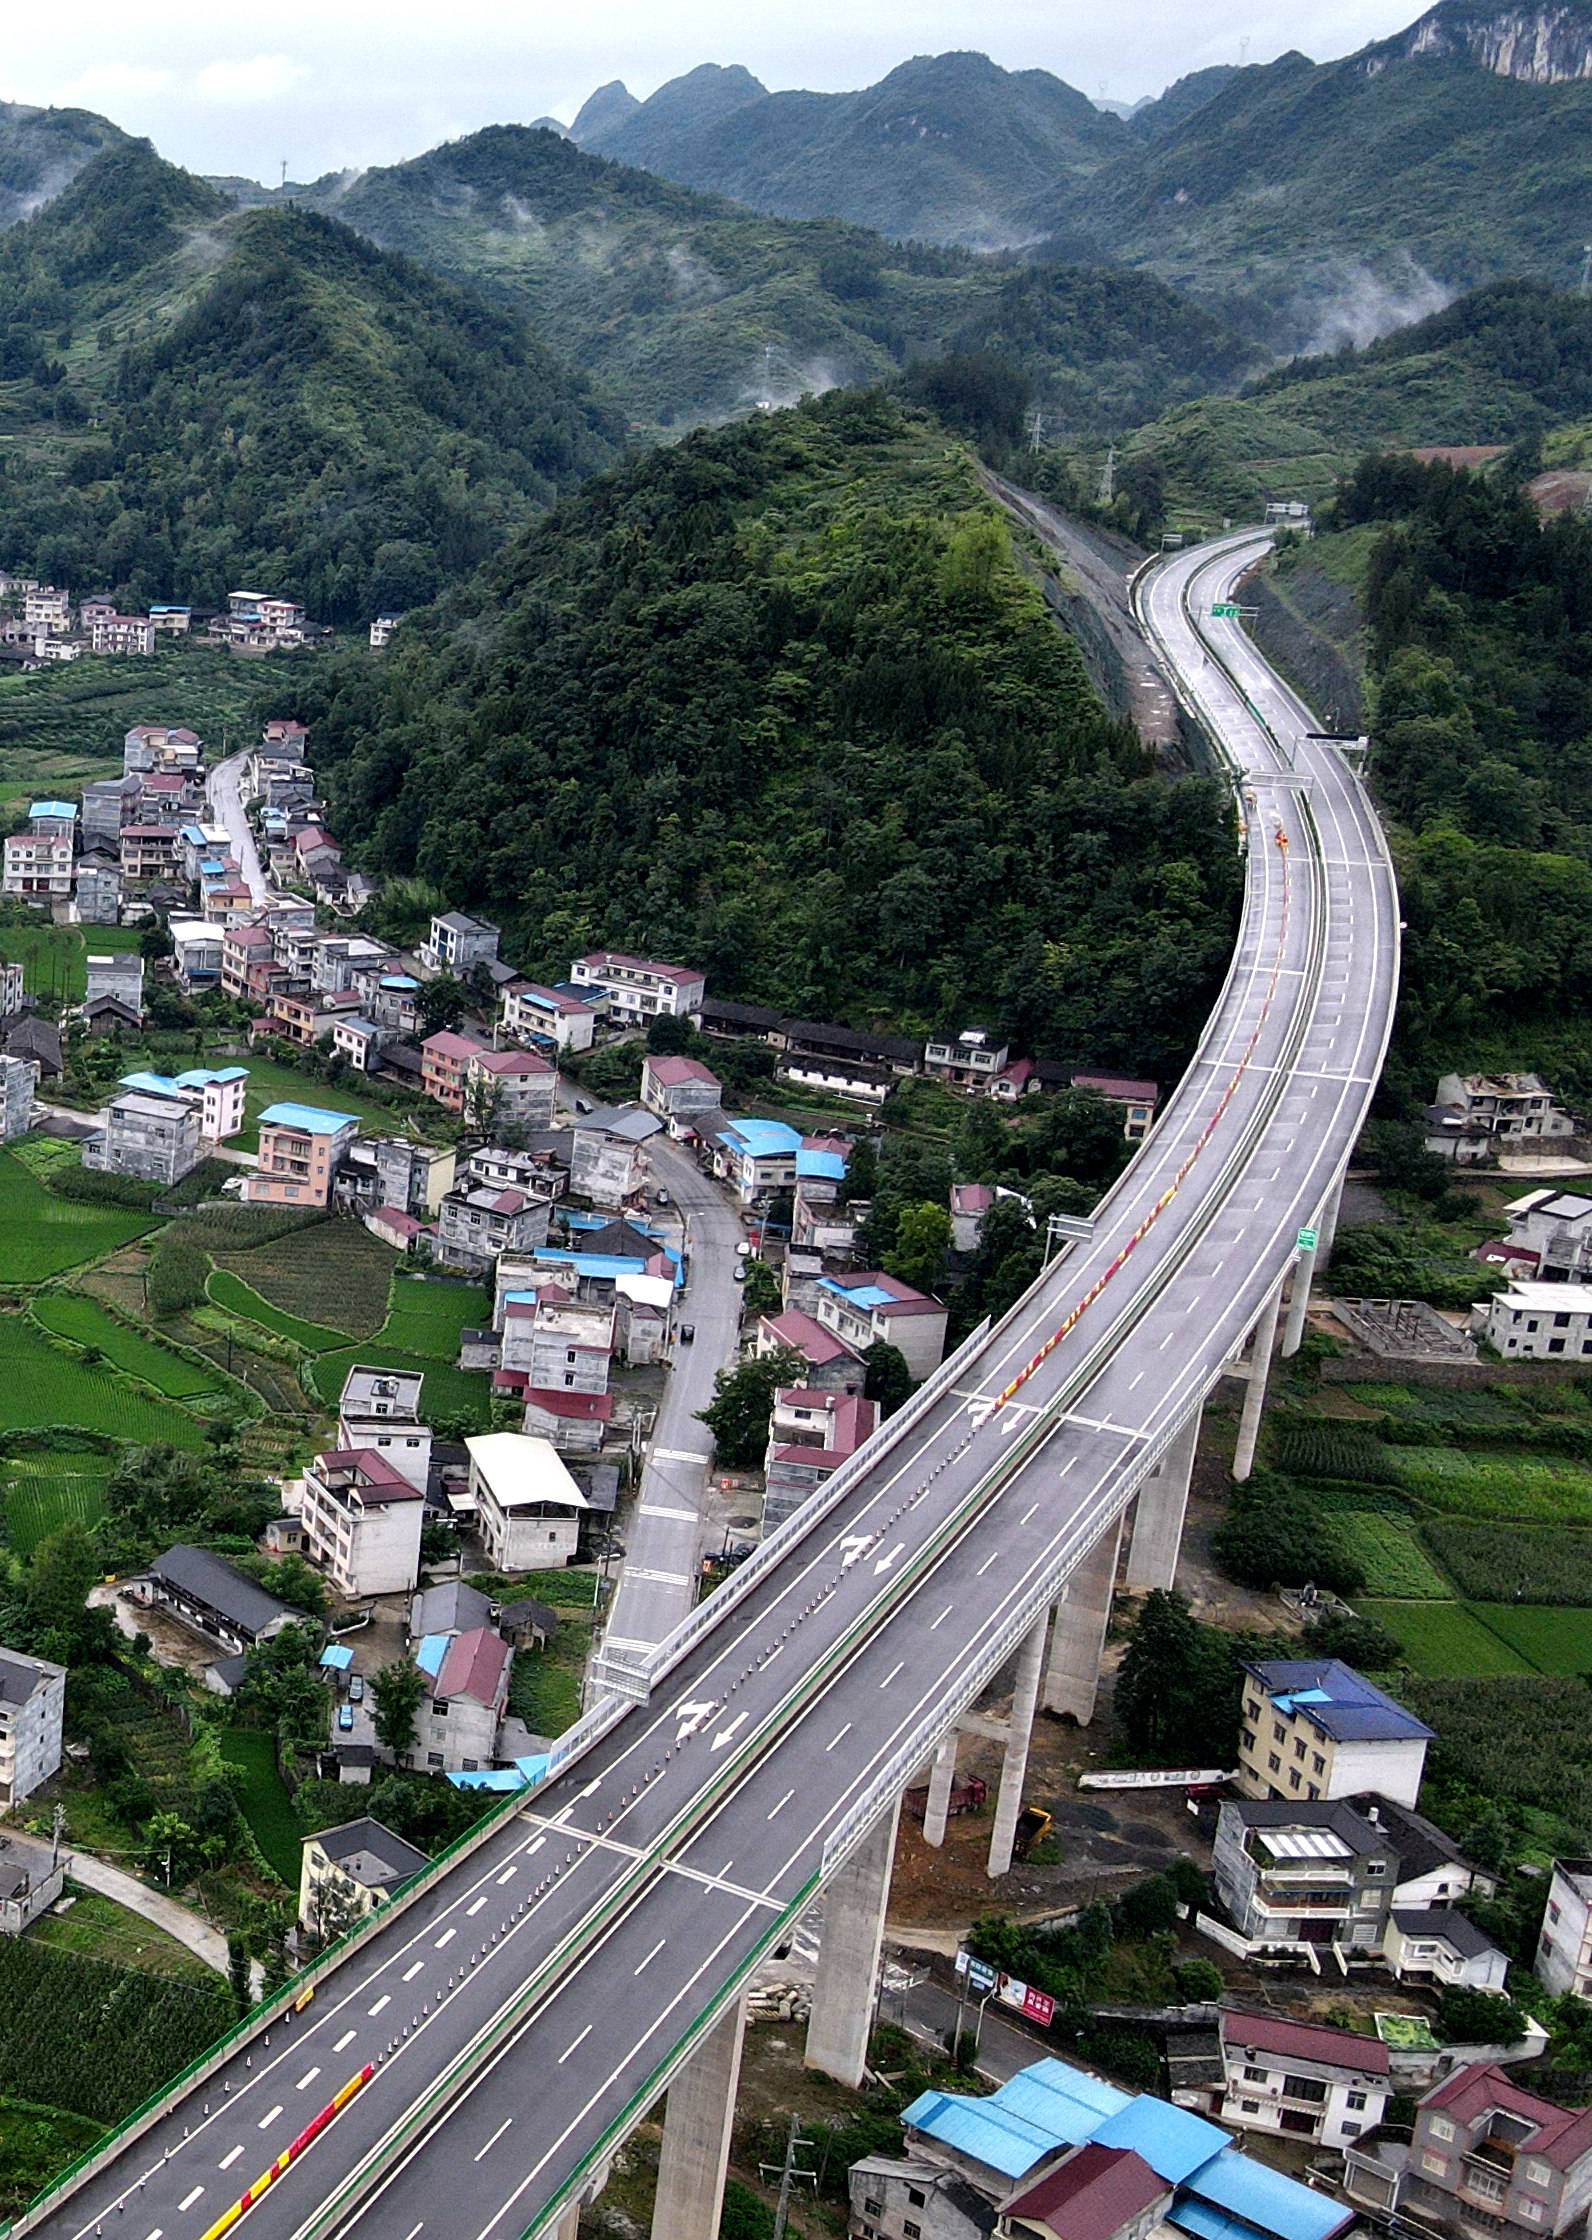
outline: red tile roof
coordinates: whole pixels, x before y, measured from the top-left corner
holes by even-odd
[[[799,1309],[787,1309],[779,1315],[763,1317],[761,1324],[778,1342],[801,1351],[813,1366],[821,1366],[840,1359],[857,1357],[837,1336]]]
[[[1378,2038],[1366,2034],[1243,2011],[1229,2009],[1222,2014],[1221,2029],[1224,2045],[1254,2048],[1279,2055],[1346,2067],[1368,2074],[1384,2075],[1390,2072],[1390,2051]]]
[[[1124,2226],[1174,2189],[1133,2150],[1113,2148],[1091,2141],[1002,2205],[1004,2216],[1041,2222],[1061,2240],[1110,2240]]]
[[[532,1053],[521,1051],[500,1051],[480,1050],[474,1053],[474,1062],[484,1071],[493,1075],[505,1075],[544,1076],[553,1074],[556,1069],[547,1061]]]
[[[488,1055],[483,1046],[448,1030],[442,1030],[423,1040],[422,1052],[453,1059],[462,1063],[476,1057]]]
[[[1537,2126],[1523,2147],[1563,2170],[1592,2148],[1592,2109],[1565,2109],[1518,2086],[1497,2066],[1477,2064],[1462,2068],[1419,2103],[1422,2111],[1439,2108],[1467,2125],[1494,2108]]]
[[[467,1696],[487,1706],[494,1704],[510,1652],[507,1643],[490,1628],[478,1628],[456,1635],[449,1644],[435,1690],[438,1697]]]
[[[610,1394],[587,1394],[555,1388],[527,1387],[523,1395],[528,1406],[534,1406],[549,1414],[573,1420],[608,1422],[612,1416],[613,1400]]]
[[[384,1456],[375,1449],[355,1449],[326,1451],[315,1458],[322,1471],[353,1469],[358,1472],[363,1496],[369,1506],[391,1501],[424,1499],[421,1491],[409,1483]]]
[[[987,1212],[994,1202],[994,1190],[990,1185],[971,1184],[953,1184],[951,1190],[951,1208],[954,1213],[969,1215]]]
[[[660,1087],[669,1088],[688,1081],[699,1081],[709,1083],[716,1089],[720,1087],[719,1079],[707,1066],[692,1058],[672,1055],[664,1056],[648,1056],[645,1069]]]
[[[1093,1091],[1111,1100],[1155,1103],[1160,1092],[1155,1082],[1094,1072],[1081,1071],[1071,1074],[1072,1087]]]

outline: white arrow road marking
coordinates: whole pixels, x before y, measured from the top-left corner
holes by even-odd
[[[873,1568],[875,1576],[879,1576],[890,1569],[905,1550],[905,1542],[898,1542],[889,1553],[876,1562]]]
[[[1014,1413],[1002,1427],[1001,1437],[1009,1437],[1021,1427],[1021,1417]]]
[[[980,1428],[987,1420],[993,1409],[993,1403],[988,1401],[979,1401],[970,1404],[967,1411],[970,1424],[974,1429]]]
[[[841,1546],[845,1552],[843,1558],[843,1568],[848,1567],[860,1559],[875,1542],[877,1535],[851,1535],[842,1539]]]
[[[687,1703],[681,1707],[676,1739],[678,1743],[695,1733],[714,1716],[721,1706],[715,1701]]]
[[[715,1752],[732,1742],[739,1730],[749,1719],[752,1714],[748,1711],[740,1714],[712,1738],[711,1749]]]

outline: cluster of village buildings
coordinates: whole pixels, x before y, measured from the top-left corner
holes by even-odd
[[[28,668],[72,662],[84,656],[151,656],[161,636],[189,637],[242,654],[258,655],[328,641],[332,632],[309,619],[302,604],[281,595],[246,589],[230,592],[224,611],[174,603],[154,604],[144,613],[123,613],[109,591],[74,599],[70,590],[0,571],[0,665]],[[371,625],[370,643],[385,647],[398,618],[387,614]]]

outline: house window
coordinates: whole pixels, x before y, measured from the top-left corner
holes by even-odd
[[[1347,2105],[1349,2109],[1358,2111],[1365,2110],[1368,2104],[1368,2096],[1363,2092],[1350,2091],[1347,2096]]]
[[[439,1768],[443,1765],[443,1755],[438,1752],[428,1752],[427,1757],[427,1764],[432,1767]]]
[[[1342,2135],[1346,2138],[1358,2136],[1362,2129],[1361,2124],[1345,2121],[1341,2126]]]
[[[1249,2114],[1259,2113],[1261,2104],[1258,2100],[1245,2099],[1240,2102],[1242,2111]]]
[[[1303,1760],[1306,1754],[1306,1748],[1305,1743],[1301,1740],[1296,1740],[1294,1744],[1295,1755],[1297,1759]]]
[[[1446,2175],[1448,2165],[1446,2157],[1428,2152],[1423,2152],[1421,2162],[1423,2170],[1435,2176]]]
[[[918,2188],[909,2186],[907,2190],[908,2205],[920,2208],[926,2206],[927,2198],[925,2192]]]
[[[1518,2204],[1518,2212],[1525,2219],[1532,2222],[1540,2221],[1542,2214],[1542,2205],[1533,2199],[1523,2197]]]
[[[1297,1769],[1290,1769],[1289,1780],[1291,1789],[1297,1791],[1301,1785],[1301,1777]]]
[[[921,2228],[919,2224],[911,2220],[904,2220],[903,2231],[906,2240],[921,2240]]]
[[[1371,1860],[1366,1862],[1364,1870],[1367,1880],[1384,1879],[1387,1871],[1387,1862],[1383,1860]]]
[[[1273,1752],[1268,1755],[1268,1769],[1274,1773],[1280,1771],[1280,1760],[1277,1754]]]
[[[873,2198],[865,2198],[863,2204],[863,2213],[868,2216],[878,2216],[883,2214],[883,2204],[881,2200]]]
[[[1325,1757],[1318,1753],[1313,1753],[1312,1758],[1313,1771],[1319,1776],[1325,1772]]]
[[[1445,2142],[1451,2142],[1456,2134],[1452,2121],[1444,2116],[1436,2115],[1431,2120],[1430,2129],[1432,2137]]]
[[[1525,2168],[1525,2175],[1528,2182],[1538,2186],[1547,2186],[1551,2179],[1551,2166],[1542,2161],[1533,2159],[1527,2162]]]

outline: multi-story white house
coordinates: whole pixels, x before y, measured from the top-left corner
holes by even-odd
[[[464,1111],[468,1121],[483,1128],[510,1125],[533,1131],[545,1130],[553,1126],[558,1078],[556,1067],[533,1052],[522,1050],[478,1050],[466,1061]]]
[[[1534,1968],[1535,1975],[1549,1992],[1592,1998],[1592,1859],[1555,1860]]]
[[[559,1051],[580,1052],[592,1047],[597,1015],[592,1006],[566,991],[524,980],[513,980],[502,989],[499,1022],[501,1031],[519,1040],[549,1042]]]
[[[517,1189],[468,1184],[445,1194],[438,1210],[436,1257],[445,1265],[474,1272],[485,1271],[503,1252],[533,1252],[547,1241],[552,1201],[545,1197],[529,1195]]]
[[[84,1000],[87,1005],[103,995],[125,1004],[136,1016],[142,1016],[143,1007],[144,959],[135,952],[114,952],[107,955],[89,954],[85,961],[86,978]]]
[[[939,1302],[881,1271],[822,1278],[817,1287],[815,1306],[817,1320],[859,1354],[881,1340],[900,1350],[914,1379],[920,1381],[941,1363],[947,1322],[947,1309]]]
[[[61,1760],[66,1667],[7,1648],[0,1648],[0,1809],[20,1803],[58,1770]]]
[[[303,1838],[298,1920],[313,1935],[325,1933],[335,1924],[341,1930],[377,1910],[397,1888],[430,1863],[426,1854],[397,1836],[381,1822],[366,1816]]]
[[[970,1027],[959,1031],[953,1030],[929,1036],[924,1047],[924,1071],[949,1085],[978,1093],[987,1092],[989,1085],[1006,1067],[1009,1051],[1005,1040],[983,1027]]]
[[[120,1086],[126,1090],[171,1099],[187,1106],[198,1114],[202,1138],[215,1143],[237,1134],[244,1126],[248,1078],[247,1070],[239,1065],[216,1069],[194,1068],[170,1077],[141,1070],[121,1078]]]
[[[3,887],[5,894],[31,900],[50,900],[72,894],[73,843],[70,836],[30,831],[7,836],[3,848]]]
[[[33,1124],[33,1112],[39,1069],[34,1061],[21,1057],[0,1056],[0,1141],[10,1141],[27,1133]]]
[[[673,1124],[716,1109],[722,1104],[722,1084],[709,1068],[697,1060],[685,1056],[648,1054],[642,1066],[641,1099],[646,1107]]]
[[[178,976],[190,992],[204,990],[220,983],[225,928],[199,919],[174,919],[169,920],[168,928],[173,944],[173,962]]]
[[[1339,2148],[1380,2124],[1392,2089],[1389,2048],[1372,2035],[1226,2008],[1220,2021],[1226,2091],[1218,2115],[1241,2129],[1269,2131]]]
[[[346,1375],[339,1402],[338,1440],[341,1448],[375,1451],[423,1494],[429,1481],[432,1431],[418,1416],[424,1379],[421,1374],[356,1364]]]
[[[1371,1791],[1412,1809],[1417,1802],[1427,1746],[1433,1731],[1385,1692],[1337,1659],[1319,1660],[1266,1660],[1245,1664],[1239,1755],[1239,1787],[1246,1796],[1312,1801],[1329,1800]]]
[[[505,1319],[503,1367],[525,1369],[533,1386],[546,1390],[598,1394],[607,1392],[617,1316],[613,1308],[570,1301],[539,1299],[530,1321],[528,1355],[524,1349],[524,1319]]]
[[[342,1449],[314,1455],[305,1471],[301,1516],[307,1557],[326,1572],[340,1593],[350,1598],[410,1591],[418,1581],[424,1494],[386,1456],[371,1449]]]
[[[1494,1350],[1512,1359],[1581,1359],[1592,1356],[1592,1284],[1581,1282],[1522,1282],[1512,1283],[1472,1311],[1473,1326],[1479,1326]]]
[[[591,991],[605,1001],[611,1017],[619,1024],[636,1024],[660,1015],[691,1017],[699,1014],[705,991],[705,976],[697,970],[608,950],[596,950],[572,961],[569,981],[577,992]]]
[[[577,1553],[581,1518],[589,1504],[550,1442],[516,1433],[488,1433],[466,1439],[470,1460],[469,1495],[475,1502],[481,1540],[492,1567],[505,1572],[561,1567]]]
[[[500,930],[489,922],[477,920],[463,913],[449,912],[433,916],[428,937],[419,952],[420,960],[431,972],[465,978],[477,964],[489,965],[497,962]]]
[[[480,1627],[445,1636],[426,1636],[418,1646],[414,1658],[433,1683],[429,1701],[422,1703],[416,1718],[412,1760],[432,1772],[470,1772],[491,1767],[498,1755],[498,1735],[506,1707],[514,1651],[490,1627]]]

